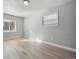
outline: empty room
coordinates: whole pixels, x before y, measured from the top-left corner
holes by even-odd
[[[76,0],[3,0],[3,59],[76,59]]]

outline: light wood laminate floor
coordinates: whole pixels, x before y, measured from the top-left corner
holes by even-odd
[[[46,44],[42,42],[40,43],[35,41],[31,41],[23,40],[16,39],[12,40],[4,41],[4,53],[3,51],[4,55],[4,59],[76,59],[76,53],[74,52],[69,51],[56,47]]]

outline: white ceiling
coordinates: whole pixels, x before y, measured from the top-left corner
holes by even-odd
[[[22,16],[23,17],[28,15],[37,13],[41,13],[49,9],[62,4],[66,3],[70,1],[73,1],[71,0],[30,0],[30,4],[27,6],[26,7],[23,3],[23,0],[4,0],[3,3],[3,12],[6,13],[18,16]]]

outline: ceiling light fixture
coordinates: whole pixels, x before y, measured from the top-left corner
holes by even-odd
[[[30,1],[28,0],[24,0],[24,5],[28,6],[26,5],[28,5]]]

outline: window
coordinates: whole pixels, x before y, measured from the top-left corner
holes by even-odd
[[[6,32],[12,32],[16,31],[16,21],[14,20],[4,20],[3,23],[3,31]]]
[[[52,25],[57,26],[58,24],[58,12],[55,12],[55,13],[45,16],[44,15],[43,24],[48,25]]]

